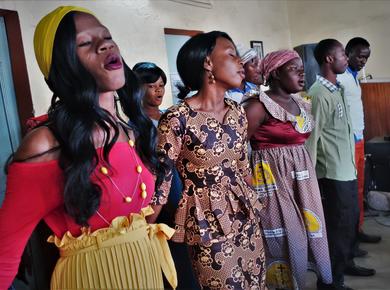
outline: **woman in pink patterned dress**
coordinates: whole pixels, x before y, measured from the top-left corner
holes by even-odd
[[[313,119],[310,113],[310,102],[295,94],[302,90],[304,85],[304,73],[302,61],[295,51],[283,50],[270,53],[262,61],[261,66],[262,74],[270,89],[255,96],[244,96],[243,103],[248,117],[248,134],[252,150],[251,159],[253,168],[253,185],[260,199],[265,204],[265,210],[261,212],[261,222],[265,244],[267,276],[266,281],[268,286],[279,289],[304,289],[306,271],[310,268],[315,271],[324,283],[331,283],[332,279],[324,219],[320,194],[315,172],[309,155],[304,146],[304,141],[308,138],[313,127]]]

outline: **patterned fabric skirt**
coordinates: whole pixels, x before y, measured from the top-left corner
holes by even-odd
[[[261,223],[263,234],[266,259],[266,282],[269,287],[288,289],[305,289],[305,276],[308,268],[315,271],[320,279],[325,283],[332,283],[332,277],[324,217],[320,193],[314,168],[308,153],[303,145],[288,146],[271,148],[252,151],[253,185],[265,207],[261,212]]]
[[[203,245],[197,244],[188,246],[195,274],[197,276],[202,289],[218,290],[223,289],[249,289],[253,290],[257,289],[266,290],[265,281],[265,259],[260,227],[257,221],[249,221],[240,225],[238,233],[220,242],[214,242],[207,245]]]
[[[49,242],[53,242],[60,250],[60,258],[55,267],[51,281],[51,289],[72,290],[77,289],[81,290],[114,289],[128,290],[133,289],[164,289],[162,273],[164,273],[173,288],[178,284],[174,264],[166,241],[173,235],[173,229],[163,224],[146,224],[145,216],[153,212],[152,208],[143,208],[141,214],[131,214],[130,218],[122,216],[114,219],[109,228],[98,229],[92,233],[85,231],[78,237],[73,237],[68,231],[61,239],[55,236],[49,237]]]

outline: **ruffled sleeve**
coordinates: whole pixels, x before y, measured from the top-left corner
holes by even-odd
[[[294,97],[294,98],[298,104],[299,103],[301,107],[303,107],[305,111],[311,114],[312,108],[312,97],[307,94],[306,92],[301,92],[303,93],[297,94]]]
[[[293,100],[294,100],[300,109],[300,115],[296,116],[290,113],[273,100],[264,92],[260,92],[259,96],[259,100],[264,106],[269,114],[274,118],[282,122],[290,122],[293,126],[295,130],[299,133],[303,134],[311,132],[314,128],[314,120],[311,114],[311,101],[309,97],[304,98],[297,94],[292,95]]]
[[[14,163],[10,165],[7,180],[6,192],[4,202],[0,210],[0,289],[8,289],[12,282],[17,272],[21,256],[28,240],[37,223],[50,212],[61,204],[60,188],[62,188],[62,175],[56,160],[42,163]]]
[[[168,168],[168,172],[165,177],[161,186],[157,189],[152,201],[152,204],[157,205],[162,205],[167,203],[168,195],[170,191],[173,174],[173,170],[179,157],[182,146],[185,129],[185,121],[184,110],[187,111],[183,105],[179,105],[171,108],[160,118],[158,129],[158,150],[161,155],[162,160]]]

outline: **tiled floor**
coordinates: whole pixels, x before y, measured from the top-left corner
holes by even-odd
[[[373,234],[378,234],[382,236],[382,241],[377,244],[373,244],[361,243],[360,246],[363,249],[368,251],[368,256],[361,258],[356,258],[355,263],[362,266],[376,269],[376,275],[371,277],[359,277],[345,276],[345,284],[354,289],[355,290],[390,290],[390,217],[378,216],[380,217],[366,217],[364,227],[366,233]],[[316,290],[316,276],[312,273],[308,273],[307,287],[306,290]]]

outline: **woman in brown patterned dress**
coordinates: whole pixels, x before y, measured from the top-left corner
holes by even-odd
[[[265,289],[264,254],[263,245],[259,223],[259,213],[262,207],[254,191],[246,181],[251,175],[247,154],[247,121],[243,108],[233,101],[224,99],[224,94],[227,89],[238,87],[244,76],[244,70],[234,44],[229,36],[222,32],[215,31],[195,36],[186,42],[179,52],[177,60],[178,71],[185,86],[178,95],[184,100],[190,89],[199,91],[193,96],[187,98],[177,105],[173,106],[161,117],[159,125],[159,148],[168,167],[176,166],[184,186],[182,198],[175,216],[176,230],[173,240],[177,242],[184,242],[188,244],[193,267],[203,289]],[[167,199],[172,175],[168,173],[154,199],[156,215]]]

